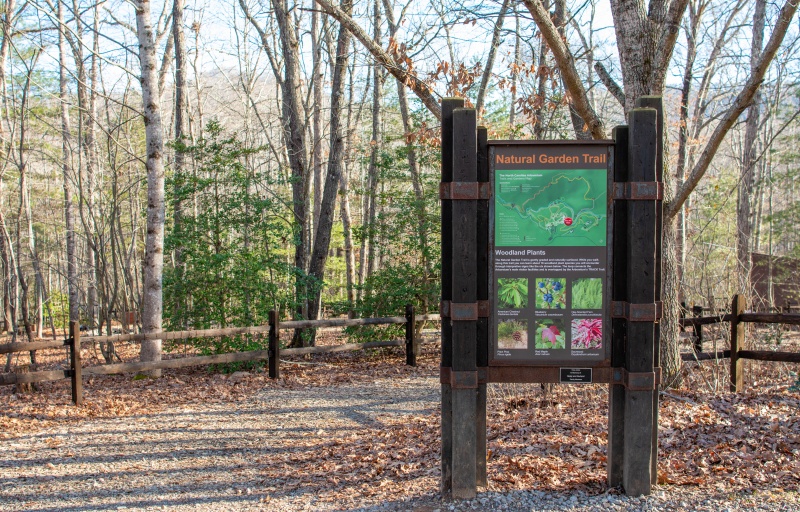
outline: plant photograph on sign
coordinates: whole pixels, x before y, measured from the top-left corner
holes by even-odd
[[[572,284],[572,309],[602,309],[602,278],[582,278],[575,280]]]
[[[536,294],[535,307],[538,309],[566,309],[566,278],[536,278]]]
[[[498,349],[528,349],[528,341],[527,322],[519,320],[501,320],[498,324]]]
[[[566,345],[565,342],[565,336],[564,319],[551,318],[537,320],[537,326],[535,344],[535,349],[546,349],[550,350],[557,349],[564,349]]]
[[[598,349],[602,347],[602,320],[598,318],[585,318],[583,319],[573,319],[571,323],[571,348],[577,350]]]
[[[498,278],[498,308],[505,309],[522,309],[528,306],[528,278]]]

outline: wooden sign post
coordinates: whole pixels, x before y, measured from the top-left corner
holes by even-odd
[[[630,114],[630,125],[615,128],[613,141],[488,141],[486,129],[476,127],[476,113],[457,98],[442,101],[442,180],[439,191],[442,204],[442,348],[441,371],[442,405],[442,495],[458,499],[474,498],[479,486],[486,486],[486,384],[492,382],[609,383],[608,484],[622,485],[628,495],[648,494],[656,476],[659,367],[657,363],[659,322],[662,309],[660,298],[663,148],[663,112],[660,98],[643,98]]]

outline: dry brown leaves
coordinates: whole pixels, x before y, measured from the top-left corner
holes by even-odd
[[[790,390],[797,369],[785,364],[749,363],[747,371],[747,391],[735,395],[725,390],[727,361],[688,364],[683,388],[661,394],[659,446],[659,484],[689,486],[723,492],[757,489],[778,492],[796,490],[800,487],[800,393]],[[271,382],[262,371],[234,378],[199,368],[164,372],[162,379],[132,380],[132,375],[95,377],[85,381],[86,405],[79,408],[70,405],[68,381],[42,384],[37,393],[14,395],[11,387],[0,388],[0,397],[6,405],[0,413],[0,440],[94,418],[157,412],[176,405],[245,400],[268,388],[302,388],[356,383],[371,384],[377,377],[438,374],[437,345],[428,345],[417,368],[404,367],[400,351],[388,350],[298,358],[281,365],[282,380]],[[558,386],[546,396],[539,385],[492,385],[489,395],[488,436],[490,490],[544,488],[557,490],[580,489],[594,493],[606,491],[607,386]],[[299,446],[279,460],[259,460],[266,494],[276,496],[313,484],[356,496],[396,499],[403,496],[409,487],[438,489],[439,467],[439,414],[433,413],[419,417],[386,417],[380,430],[361,426],[336,438],[321,430],[309,444],[314,450]],[[60,353],[48,363],[55,365]],[[134,358],[131,347],[125,355]]]

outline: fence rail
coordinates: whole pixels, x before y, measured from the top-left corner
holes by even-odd
[[[329,353],[398,346],[405,347],[407,364],[415,367],[420,341],[416,335],[415,323],[425,321],[440,321],[440,314],[416,315],[413,306],[407,304],[405,316],[373,318],[308,320],[279,322],[276,310],[269,312],[269,325],[235,328],[176,331],[143,334],[126,334],[107,336],[82,336],[77,322],[70,322],[70,336],[67,340],[26,343],[12,343],[0,345],[0,354],[4,354],[62,347],[70,347],[70,369],[19,373],[0,374],[0,385],[8,385],[54,381],[71,378],[73,402],[77,405],[82,404],[82,374],[104,375],[238,362],[269,361],[269,377],[275,379],[279,377],[279,359],[281,355],[297,355]],[[150,362],[134,362],[82,367],[79,347],[82,343],[115,342],[140,342],[146,340],[170,340],[192,338],[202,338],[267,333],[269,337],[269,350],[263,350],[201,356],[194,356]],[[406,324],[405,339],[325,346],[286,348],[280,348],[280,330],[378,325],[397,325]]]
[[[739,391],[743,389],[743,371],[742,360],[754,360],[775,362],[800,363],[800,352],[744,350],[745,338],[744,325],[748,323],[800,325],[800,314],[791,312],[793,306],[787,304],[782,313],[744,312],[745,299],[743,295],[737,293],[731,301],[731,313],[706,317],[698,316],[680,319],[681,327],[692,327],[695,336],[694,345],[694,353],[682,354],[682,360],[687,361],[698,361],[730,358],[731,391]],[[702,326],[729,322],[731,337],[731,349],[712,353],[703,352],[703,333]],[[706,309],[695,305],[691,310],[693,314],[700,315]],[[681,314],[689,311],[684,307]]]

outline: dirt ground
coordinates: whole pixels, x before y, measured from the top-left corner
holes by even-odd
[[[168,416],[178,410],[204,411],[231,405],[246,410],[269,393],[298,393],[317,388],[368,389],[378,382],[409,382],[409,392],[426,394],[427,404],[401,416],[381,416],[381,429],[367,423],[330,431],[322,427],[291,441],[299,449],[288,460],[261,461],[255,470],[258,477],[239,492],[258,493],[263,503],[299,489],[326,487],[320,499],[335,503],[344,496],[361,496],[353,505],[403,500],[411,484],[430,496],[438,494],[439,414],[435,398],[422,388],[438,389],[438,342],[425,343],[417,368],[406,367],[400,350],[388,349],[285,359],[281,365],[282,379],[270,381],[263,367],[228,374],[222,369],[196,368],[165,371],[161,379],[137,379],[133,375],[97,376],[85,379],[85,406],[71,406],[69,380],[41,384],[31,393],[17,393],[12,385],[0,388],[0,439],[5,444],[23,443],[27,438],[52,439],[53,448],[64,460],[71,458],[69,445],[54,433],[69,431],[87,422],[120,421],[127,418]],[[659,444],[659,488],[667,492],[688,490],[721,495],[770,496],[782,503],[797,503],[800,484],[800,385],[797,364],[746,362],[745,391],[734,395],[727,390],[728,360],[685,364],[682,386],[661,393]],[[490,491],[504,492],[535,489],[596,494],[619,492],[606,485],[607,385],[562,385],[548,392],[538,385],[494,385],[490,385],[488,422]],[[750,333],[757,349],[800,350],[799,332],[773,329]],[[42,370],[66,366],[66,350],[39,351]],[[116,348],[123,360],[135,360],[137,347],[123,342]],[[86,366],[101,363],[98,348],[85,347]],[[339,337],[326,334],[321,344],[341,344]],[[15,364],[27,364],[27,354],[18,356]],[[714,342],[707,341],[707,349],[712,351]],[[301,450],[305,442],[314,450]],[[175,357],[185,351],[178,345]],[[424,379],[423,388],[415,379]]]

